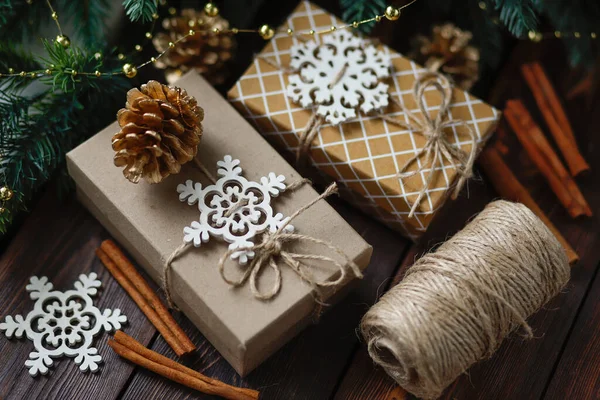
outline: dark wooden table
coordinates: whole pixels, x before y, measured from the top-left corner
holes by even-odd
[[[530,320],[536,339],[525,341],[517,333],[488,361],[478,364],[451,386],[443,396],[448,399],[600,399],[600,278],[597,274],[600,260],[599,214],[600,210],[600,158],[594,146],[600,146],[600,104],[588,110],[582,98],[566,105],[584,155],[592,166],[592,172],[578,181],[595,214],[592,219],[572,220],[558,202],[510,132],[504,140],[510,148],[506,160],[540,205],[581,256],[581,261],[573,268],[571,281],[567,289]],[[449,203],[439,216],[421,245],[417,246],[339,201],[335,201],[336,208],[374,247],[374,254],[367,275],[358,288],[322,318],[318,325],[311,326],[246,378],[242,380],[184,316],[177,317],[200,349],[184,363],[206,374],[233,384],[259,389],[263,399],[410,399],[381,369],[374,366],[356,332],[359,320],[371,304],[399,279],[417,256],[463,226],[465,221],[497,196],[480,173],[458,200]],[[97,272],[104,285],[97,304],[101,308],[120,308],[130,319],[125,331],[162,354],[174,358],[174,354],[129,298],[94,256],[94,251],[108,234],[74,198],[59,202],[53,192],[45,194],[0,258],[0,316],[29,312],[33,304],[24,289],[31,275],[46,276],[60,289],[68,289],[80,273]],[[23,365],[33,347],[29,341],[0,338],[0,399],[168,399],[208,398],[129,364],[115,355],[107,345],[108,333],[95,339],[104,363],[97,374],[81,373],[71,360],[58,360],[48,376],[31,378]],[[518,45],[487,100],[500,108],[508,97],[522,97],[531,111],[537,108],[518,72],[519,63],[539,58],[547,68],[560,94],[564,96],[570,84],[568,68],[556,45]]]

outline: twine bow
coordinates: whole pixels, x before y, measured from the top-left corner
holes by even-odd
[[[225,264],[227,259],[239,249],[228,250],[220,259],[218,268],[223,280],[235,287],[243,286],[249,281],[251,291],[255,298],[262,300],[269,300],[278,294],[281,288],[281,271],[276,259],[277,257],[286,265],[295,271],[297,275],[311,286],[316,294],[317,302],[321,303],[320,287],[336,287],[346,280],[349,268],[356,278],[362,278],[362,273],[356,264],[346,256],[344,252],[339,248],[326,241],[305,235],[283,232],[289,223],[319,201],[337,192],[337,187],[335,183],[328,187],[326,191],[306,205],[297,210],[276,232],[263,235],[262,242],[246,249],[256,252],[257,256],[245,270],[242,276],[238,280],[228,278],[225,273]],[[293,253],[284,249],[284,243],[297,240],[309,242],[321,245],[329,249],[343,258],[346,265],[331,257],[321,255]],[[318,281],[310,271],[310,267],[302,262],[305,260],[316,260],[333,264],[339,271],[339,276],[333,280]],[[258,287],[258,281],[262,270],[269,266],[275,274],[275,280],[270,290],[261,293]]]
[[[429,169],[425,184],[421,189],[415,202],[411,207],[409,218],[413,216],[425,194],[433,181],[435,169],[438,163],[442,169],[446,160],[454,169],[459,177],[451,198],[456,198],[465,183],[472,175],[472,170],[477,152],[475,132],[464,120],[453,120],[449,118],[448,113],[452,98],[452,86],[445,76],[436,72],[427,72],[419,77],[415,82],[413,89],[413,95],[423,118],[419,118],[407,108],[394,99],[391,100],[403,111],[411,122],[405,122],[393,117],[382,114],[381,118],[391,123],[421,135],[427,139],[426,145],[400,169],[397,174],[398,178],[402,180],[424,172]],[[467,153],[451,143],[448,139],[445,129],[460,125],[465,126],[472,142],[471,150]],[[431,86],[441,94],[441,104],[438,114],[433,118],[425,106],[425,92]],[[418,168],[413,171],[408,171],[411,166],[425,156],[425,162],[419,164]]]

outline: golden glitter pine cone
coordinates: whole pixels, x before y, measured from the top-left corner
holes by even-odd
[[[414,50],[410,55],[416,62],[423,65],[430,70],[439,71],[451,76],[457,85],[465,90],[469,90],[479,78],[479,64],[480,54],[478,49],[468,44],[472,38],[471,32],[462,30],[451,23],[447,23],[434,26],[431,38],[419,35],[415,39],[413,45]]]
[[[159,68],[167,70],[166,75],[167,80],[171,83],[188,70],[193,69],[205,76],[207,80],[214,84],[222,83],[225,77],[224,64],[232,58],[235,47],[235,39],[229,34],[212,34],[215,28],[222,32],[229,29],[229,22],[220,16],[210,17],[205,12],[192,9],[183,9],[179,15],[165,18],[162,23],[165,32],[158,33],[153,40],[154,47],[160,52],[167,51],[164,56],[157,60],[155,65]],[[175,48],[169,49],[169,42],[174,42],[188,34],[190,29],[196,31],[195,35],[189,37],[178,43]]]
[[[124,167],[123,174],[130,181],[137,184],[142,177],[150,183],[158,183],[171,174],[179,173],[182,165],[192,160],[197,155],[197,148],[202,135],[202,123],[204,112],[193,96],[189,96],[184,89],[164,85],[151,79],[147,84],[143,84],[140,89],[134,88],[128,91],[126,106],[116,114],[121,130],[112,137],[112,146],[115,151],[114,164],[118,167]]]

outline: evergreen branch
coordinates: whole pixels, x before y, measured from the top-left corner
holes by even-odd
[[[534,7],[534,0],[495,0],[496,5],[495,6],[500,15],[500,19],[514,36],[521,37],[530,31],[535,31],[537,27],[537,16]]]
[[[378,15],[382,15],[386,7],[386,0],[340,0],[340,4],[343,10],[342,17],[346,23],[351,23],[355,21],[360,21],[372,18]],[[375,26],[375,22],[361,24],[359,28],[363,33],[370,33]]]
[[[88,49],[99,48],[105,47],[106,21],[108,15],[110,4],[109,0],[80,0],[76,1],[70,0],[62,0],[57,4],[62,11],[61,15],[66,17],[65,21],[69,22],[78,27],[77,32],[77,37],[81,39],[81,43]]]
[[[128,80],[122,76],[86,77],[72,86],[72,82],[62,83],[66,78],[60,78],[57,83],[50,81],[62,90],[50,88],[38,95],[30,97],[7,92],[1,93],[0,113],[3,117],[0,121],[0,186],[8,186],[15,194],[12,199],[4,204],[5,211],[0,214],[0,233],[6,232],[16,215],[26,209],[27,205],[44,184],[64,167],[64,158],[67,152],[105,126],[109,121],[113,120],[118,107],[122,104],[125,92],[129,85]],[[60,61],[68,65],[67,61],[80,62],[94,59],[79,49],[69,49],[74,54],[66,55],[55,46],[47,44],[51,60]],[[106,66],[116,68],[119,62],[116,57],[104,56]]]
[[[46,27],[51,20],[49,11],[45,1],[35,1],[29,4],[24,0],[0,0],[0,11],[2,15],[0,18],[0,36],[4,42],[20,42],[32,39],[36,37],[42,28]]]
[[[152,15],[157,13],[158,4],[158,0],[123,0],[123,5],[125,9],[127,15],[132,22],[149,22],[153,19]]]
[[[8,73],[9,68],[13,68],[14,72],[27,71],[32,71],[41,69],[40,64],[35,60],[31,54],[21,49],[15,47],[8,43],[0,43],[0,73]],[[8,77],[0,82],[0,87],[6,91],[15,89],[19,89],[27,85],[30,82],[20,77]]]

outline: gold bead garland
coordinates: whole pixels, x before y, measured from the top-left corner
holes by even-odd
[[[304,32],[295,32],[292,28],[287,29],[288,36],[301,35],[313,36],[330,33],[340,29],[355,29],[363,24],[373,22],[379,22],[384,18],[390,21],[395,21],[399,19],[401,14],[401,10],[415,3],[418,0],[412,0],[401,7],[388,6],[382,15],[376,15],[371,18],[339,26],[332,26],[328,29],[317,31],[312,29]],[[124,64],[121,71],[107,72],[96,71],[92,72],[81,72],[73,70],[69,72],[74,76],[78,75],[100,77],[105,76],[124,75],[129,78],[134,78],[137,74],[137,70],[155,62],[160,58],[170,49],[174,48],[177,44],[185,39],[198,33],[191,28],[188,34],[169,44],[169,48],[146,61],[136,66],[129,63]],[[233,27],[225,30],[214,29],[212,32],[201,32],[206,35],[212,34],[221,35],[235,35],[241,33],[252,33],[257,34],[265,40],[269,40],[273,38],[277,32],[274,28],[267,24],[262,24],[259,29],[242,29]],[[63,34],[62,29],[58,20],[58,15],[50,3],[50,0],[45,0],[51,12],[51,15],[57,26],[59,33],[55,41],[65,48],[70,47],[71,42],[67,36]],[[208,2],[204,8],[205,13],[213,18],[219,15],[220,10],[214,3]],[[25,74],[34,77],[45,75],[52,75],[54,70],[50,68],[43,71],[36,71]],[[10,67],[7,74],[0,74],[3,77],[8,77],[23,76],[20,74],[16,74]],[[145,33],[145,37],[148,41],[153,38],[152,30]],[[153,22],[152,28],[159,17],[156,13],[152,15]],[[141,52],[144,48],[139,44],[134,47],[136,51]],[[118,54],[117,58],[122,61],[126,58],[124,54]],[[160,4],[165,5],[167,1],[161,1]],[[192,28],[196,25],[189,25]],[[172,13],[171,8],[168,13]]]

